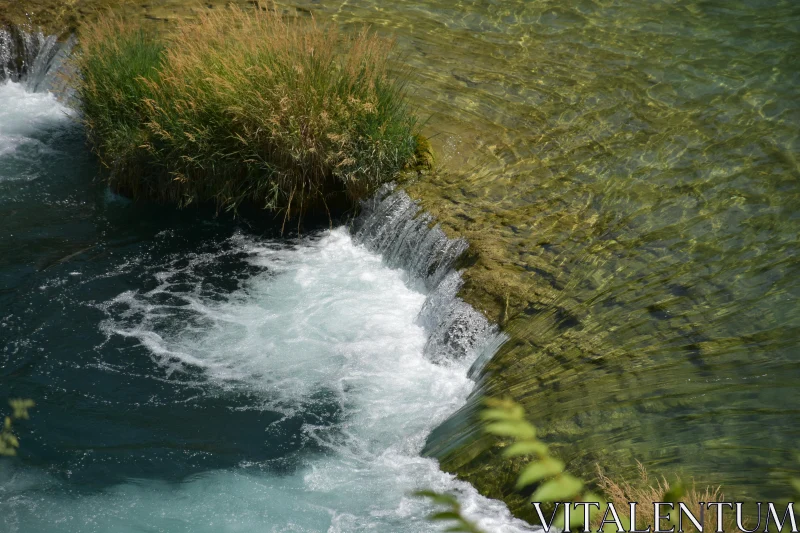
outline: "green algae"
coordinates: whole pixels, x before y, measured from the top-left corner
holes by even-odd
[[[722,484],[727,496],[758,499],[782,495],[799,431],[790,397],[797,395],[796,341],[800,323],[797,306],[798,205],[798,97],[791,52],[800,11],[788,2],[776,2],[763,9],[753,3],[689,5],[618,3],[613,18],[594,2],[567,7],[550,1],[472,7],[473,13],[447,22],[431,2],[407,33],[439,43],[437,23],[448,25],[447,38],[459,42],[457,49],[427,50],[417,65],[434,113],[430,135],[442,159],[451,163],[440,172],[405,186],[452,236],[466,236],[472,247],[462,262],[466,284],[460,296],[503,326],[510,338],[480,377],[481,393],[517,399],[568,462],[568,469],[590,478],[596,462],[614,479],[635,479],[636,459],[656,474],[679,474],[700,484]],[[427,453],[489,495],[505,499],[516,513],[531,518],[525,500],[513,492],[513,475],[488,438],[478,436],[471,404],[429,438]],[[367,18],[363,2],[349,11],[350,19]]]
[[[420,134],[415,134],[414,139],[415,145],[413,163],[409,166],[408,170],[416,171],[418,173],[428,172],[434,169],[436,161],[435,158],[435,154],[429,139]]]

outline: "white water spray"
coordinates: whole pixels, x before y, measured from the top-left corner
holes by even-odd
[[[50,149],[38,138],[43,131],[59,127],[68,121],[71,111],[57,100],[52,93],[30,93],[22,83],[12,82],[0,82],[0,130],[0,156],[12,153],[23,145],[31,149],[46,150]],[[0,179],[14,179],[16,176],[6,176],[0,175]]]
[[[23,502],[11,508],[16,527],[11,531],[140,531],[322,531],[347,533],[360,531],[429,532],[438,528],[425,519],[431,507],[410,493],[425,488],[458,493],[467,514],[490,532],[528,532],[525,525],[513,519],[502,503],[481,497],[470,485],[442,472],[435,461],[418,455],[429,432],[464,402],[473,385],[466,373],[474,357],[435,363],[424,356],[428,334],[416,319],[425,302],[424,294],[409,289],[406,273],[383,265],[381,257],[354,243],[346,229],[337,229],[291,248],[234,236],[236,247],[248,253],[252,262],[267,269],[221,300],[203,294],[201,279],[191,289],[187,279],[199,263],[215,261],[213,254],[191,258],[185,266],[157,274],[158,286],[147,292],[126,292],[104,305],[110,318],[102,325],[108,334],[137,338],[168,373],[183,372],[187,367],[200,368],[208,380],[207,390],[242,390],[256,393],[262,403],[250,407],[291,414],[299,410],[314,410],[321,394],[334,398],[342,417],[335,425],[304,426],[303,430],[324,452],[305,458],[297,471],[281,477],[250,463],[234,470],[212,471],[174,486],[147,480],[132,481],[90,497],[48,496],[37,502]],[[182,325],[170,318],[189,309],[193,317]]]

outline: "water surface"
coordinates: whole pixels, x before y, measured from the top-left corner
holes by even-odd
[[[798,334],[800,330],[798,253],[800,229],[800,75],[796,67],[800,48],[800,7],[790,0],[708,1],[440,1],[376,3],[365,0],[302,0],[283,4],[351,29],[365,23],[396,39],[404,62],[411,65],[410,88],[445,170],[410,188],[450,229],[468,238],[479,262],[466,273],[466,295],[514,336],[487,368],[486,392],[515,395],[577,474],[590,477],[597,461],[618,478],[634,476],[636,459],[655,473],[679,473],[702,484],[723,484],[727,497],[766,499],[786,496],[788,471],[798,471]],[[65,178],[27,189],[2,180],[3,199],[28,197],[39,209],[9,207],[11,226],[27,234],[25,252],[17,241],[3,240],[3,259],[23,266],[3,270],[4,287],[40,286],[36,268],[62,268],[61,258],[84,261],[92,252],[81,252],[106,231],[108,242],[137,242],[136,230],[152,236],[165,228],[145,217],[114,208],[117,232],[108,233],[107,208],[95,209],[103,192],[76,194],[66,168],[88,164],[79,157],[52,170]],[[447,461],[496,494],[513,476],[486,454]],[[428,448],[443,457],[477,429],[465,416],[438,433]],[[173,1],[143,7],[167,18],[181,10]],[[97,305],[110,302],[138,285],[132,284],[95,298]],[[20,153],[44,154],[46,144],[33,144]],[[7,327],[36,329],[17,318]],[[38,136],[62,135],[45,127]],[[57,203],[74,218],[49,208]],[[206,227],[189,218],[193,232]],[[155,256],[175,247],[171,240]],[[23,301],[16,314],[32,307]]]
[[[364,23],[396,37],[405,62],[412,64],[410,83],[445,171],[411,189],[451,229],[467,237],[479,256],[477,266],[467,271],[467,295],[520,341],[507,344],[490,366],[487,393],[515,395],[579,473],[589,478],[597,461],[618,477],[635,476],[635,460],[643,461],[654,473],[679,473],[700,483],[723,484],[727,496],[763,499],[787,495],[787,471],[797,470],[800,319],[800,238],[800,4],[789,0],[705,1],[438,1],[376,3],[365,0],[294,2],[348,28]],[[472,473],[490,489],[498,481],[481,472],[504,470],[486,453],[467,466],[457,457],[450,465]],[[458,440],[451,435],[431,444],[440,453]],[[462,432],[474,431],[474,425],[462,420]]]

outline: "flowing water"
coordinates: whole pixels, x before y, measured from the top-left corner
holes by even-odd
[[[460,283],[449,266],[463,245],[420,227],[415,245],[404,236],[405,261],[424,259],[417,270],[387,264],[372,249],[393,243],[380,222],[364,216],[357,241],[346,228],[315,231],[301,238],[280,238],[278,224],[258,216],[233,221],[202,210],[177,211],[129,202],[102,189],[93,180],[98,171],[72,113],[50,93],[32,93],[22,82],[0,84],[0,215],[4,229],[0,249],[0,397],[29,397],[37,401],[30,420],[19,425],[22,447],[18,458],[0,460],[0,529],[3,533],[145,531],[183,532],[268,531],[280,532],[433,531],[426,517],[432,506],[411,494],[425,488],[457,492],[468,514],[491,531],[530,532],[501,502],[484,498],[419,454],[430,431],[465,402],[474,385],[466,373],[482,348],[496,337],[486,321],[453,297]],[[447,334],[451,323],[477,323],[470,335]],[[431,242],[453,251],[441,255]]]
[[[300,0],[283,4],[350,29],[366,23],[393,37],[410,69],[410,86],[445,171],[411,187],[444,225],[467,237],[478,264],[466,272],[465,292],[495,320],[502,320],[512,339],[484,367],[474,368],[482,392],[514,395],[578,475],[590,476],[596,460],[618,478],[635,473],[635,459],[657,472],[723,484],[728,497],[786,497],[788,471],[798,471],[798,338],[800,332],[800,4],[791,0],[369,1]],[[440,286],[450,294],[458,284],[443,274],[435,290],[420,281],[400,282],[409,261],[390,260],[403,247],[370,227],[360,229],[371,247],[389,257],[385,267],[339,231],[273,248],[269,230],[126,204],[85,184],[95,170],[53,99],[4,85],[16,105],[2,108],[0,203],[9,228],[1,242],[3,385],[13,383],[12,393],[41,399],[31,424],[30,456],[3,474],[20,495],[6,501],[19,524],[55,516],[67,524],[100,508],[105,516],[161,520],[159,528],[181,530],[190,515],[195,527],[220,527],[219,516],[240,513],[244,530],[258,511],[292,514],[295,520],[353,520],[363,527],[404,517],[411,529],[422,512],[404,495],[407,487],[455,483],[418,457],[425,435],[467,399],[467,406],[428,437],[426,451],[498,494],[510,473],[481,450],[463,454],[475,432],[465,359],[452,357],[460,346],[474,351],[475,339],[432,333],[444,315],[466,331],[491,330],[456,301],[445,314],[427,312],[423,292],[435,301]],[[281,344],[280,338],[252,336],[271,308],[275,314],[306,315],[318,297],[300,287],[299,279],[327,275],[336,295],[364,282],[359,297],[337,303],[331,292],[319,321],[300,329],[307,347],[340,327],[336,321],[378,296],[367,282],[349,276],[373,275],[399,292],[380,292],[387,305],[363,308],[364,316],[391,323],[347,331],[332,349],[338,363],[316,361],[291,385],[281,356],[261,367],[261,354]],[[393,358],[376,368],[355,348],[363,330],[370,334],[359,349],[427,354],[406,404],[389,406],[404,385],[397,375],[385,402],[376,393]],[[140,14],[154,24],[179,16],[186,2],[142,3]],[[395,450],[393,435],[412,435],[396,445],[401,458],[417,466],[381,469],[376,449]],[[426,421],[394,422],[383,414],[422,410]],[[324,254],[352,254],[353,263],[320,266]],[[264,427],[275,427],[284,444],[264,447]],[[277,484],[304,496],[281,503]],[[141,452],[136,464],[122,464],[133,448]],[[410,345],[402,348],[376,337],[401,338]],[[276,333],[300,326],[291,320],[274,327]],[[268,297],[291,280],[296,290]],[[324,481],[347,480],[352,493]],[[342,494],[342,508],[321,495]],[[346,478],[331,474],[351,461]],[[446,353],[443,367],[431,353]],[[401,196],[395,208],[409,211]]]

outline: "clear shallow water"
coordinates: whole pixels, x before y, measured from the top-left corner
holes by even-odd
[[[518,342],[508,343],[488,367],[487,393],[514,394],[575,470],[590,478],[598,461],[616,478],[636,477],[635,460],[643,461],[653,473],[678,473],[701,484],[723,484],[726,496],[762,499],[786,496],[790,471],[797,475],[798,410],[800,298],[800,69],[800,4],[791,0],[703,1],[532,1],[476,2],[289,1],[348,28],[364,23],[396,38],[405,62],[411,65],[410,86],[445,171],[411,188],[413,194],[480,253],[480,264],[468,273],[466,289],[498,320],[503,319],[503,294],[511,295],[507,329]],[[466,466],[458,456],[448,464],[484,478],[486,488],[503,484],[499,462],[487,452]],[[431,450],[444,455],[476,428],[466,417],[431,442]]]
[[[0,397],[31,397],[38,404],[21,430],[21,456],[0,462],[0,529],[4,532],[211,531],[391,531],[428,532],[434,529],[425,519],[431,507],[409,494],[422,487],[458,492],[469,514],[491,531],[525,531],[500,502],[481,498],[472,487],[440,471],[436,462],[418,455],[430,430],[463,404],[474,384],[466,376],[470,360],[435,365],[422,355],[427,336],[415,319],[426,298],[402,272],[384,266],[380,257],[355,244],[344,229],[318,231],[301,239],[279,239],[270,223],[214,218],[209,213],[133,205],[91,183],[96,169],[83,144],[79,129],[52,96],[26,93],[13,85],[0,86],[0,99],[12,103],[0,118],[3,151],[0,157],[0,212],[12,230],[2,238],[0,305]]]

